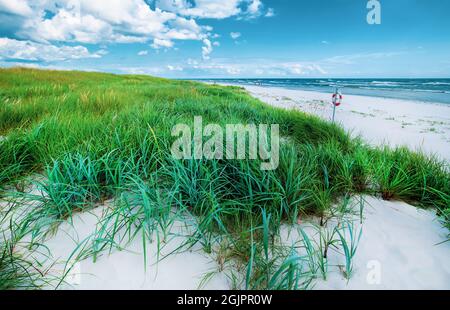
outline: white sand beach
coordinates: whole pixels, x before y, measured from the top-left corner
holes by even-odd
[[[343,104],[336,110],[336,122],[340,124],[354,136],[361,135],[365,141],[375,145],[388,144],[392,146],[404,145],[414,150],[420,149],[429,154],[435,154],[444,159],[450,160],[450,105],[418,102],[395,99],[348,95],[344,92]],[[331,94],[272,87],[245,86],[251,95],[271,105],[288,109],[297,109],[320,117],[326,120],[331,120],[332,114]]]
[[[313,289],[387,290],[400,289],[450,289],[450,242],[441,243],[447,237],[448,232],[437,219],[435,212],[422,210],[402,202],[389,202],[373,197],[365,197],[364,221],[360,225],[359,216],[353,217],[356,232],[362,230],[361,239],[353,263],[354,272],[349,282],[341,271],[345,263],[345,258],[341,250],[330,250],[328,262],[329,266],[328,277],[326,281],[318,277],[313,284]],[[147,264],[144,263],[142,240],[138,237],[126,250],[103,254],[94,264],[91,257],[75,264],[61,289],[92,289],[96,290],[115,289],[159,290],[166,289],[194,290],[199,289],[225,290],[233,288],[227,273],[219,271],[219,267],[213,256],[205,253],[199,245],[186,252],[172,255],[156,264],[158,242],[156,238],[147,247]],[[81,241],[94,231],[97,221],[104,209],[100,207],[93,211],[75,215],[72,225],[65,224],[60,227],[57,234],[46,243],[57,263],[52,269],[52,274],[59,276],[66,266],[65,262],[77,245]],[[281,236],[284,243],[299,243],[302,239],[296,227],[286,226]],[[309,219],[299,225],[314,240],[318,241],[319,236],[316,230],[311,229],[314,219]],[[183,242],[184,238],[172,238],[161,251],[162,255],[169,253]],[[174,224],[171,233],[176,234],[183,230],[184,225],[179,222]],[[203,284],[204,277],[212,272],[212,277]]]

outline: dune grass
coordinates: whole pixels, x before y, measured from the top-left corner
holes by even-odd
[[[28,226],[38,236],[55,223],[71,218],[74,213],[92,209],[108,200],[114,200],[114,206],[99,223],[92,237],[89,253],[95,257],[107,249],[121,248],[136,237],[142,238],[144,250],[146,242],[156,236],[165,241],[172,222],[188,217],[196,218],[193,231],[179,250],[188,249],[199,243],[207,253],[217,253],[217,244],[229,244],[228,250],[218,253],[218,259],[238,261],[247,267],[246,288],[308,288],[309,283],[302,263],[306,258],[290,247],[272,251],[276,234],[282,223],[297,223],[299,217],[306,215],[320,216],[324,225],[331,206],[342,198],[365,193],[409,202],[421,207],[438,209],[448,227],[450,192],[450,176],[447,162],[403,149],[371,148],[358,139],[353,139],[341,128],[304,113],[273,108],[251,97],[242,88],[217,86],[185,81],[175,81],[149,77],[77,72],[46,71],[18,68],[0,70],[0,136],[4,136],[0,141],[0,187],[7,188],[35,172],[46,177],[34,183],[42,194],[27,196],[37,203],[21,226]],[[260,171],[260,162],[246,160],[178,161],[171,156],[170,147],[174,139],[170,135],[172,127],[179,123],[191,124],[196,115],[203,116],[204,123],[231,124],[279,124],[283,141],[280,152],[280,167],[273,171]],[[347,273],[351,275],[351,258],[355,251],[354,242],[348,248]],[[319,267],[324,274],[327,264],[321,257]],[[343,245],[347,245],[343,230],[340,240]]]
[[[38,289],[46,285],[51,286],[54,278],[48,274],[50,266],[45,264],[50,260],[51,254],[43,244],[25,239],[30,232],[22,229],[27,227],[18,227],[20,221],[15,218],[17,206],[15,203],[8,203],[1,206],[0,211],[0,290],[20,289],[25,290]]]

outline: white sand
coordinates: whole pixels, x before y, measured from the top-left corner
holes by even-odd
[[[341,250],[329,250],[329,272],[327,281],[318,278],[313,289],[450,289],[450,242],[439,244],[446,238],[448,231],[437,221],[435,212],[422,210],[401,202],[387,202],[371,197],[366,197],[363,226],[359,224],[359,216],[354,216],[355,230],[362,229],[362,237],[354,259],[354,273],[350,281],[345,280],[340,267],[346,263]],[[209,272],[218,270],[217,263],[198,247],[189,252],[173,255],[156,265],[156,240],[148,246],[149,260],[145,271],[141,239],[137,238],[125,251],[115,251],[110,256],[107,252],[95,264],[91,259],[87,259],[76,265],[68,279],[72,286],[65,285],[60,288],[71,289],[198,289],[204,275]],[[103,208],[99,207],[94,212],[75,215],[73,225],[63,224],[57,234],[46,243],[59,263],[52,269],[55,275],[61,274],[66,260],[78,242],[92,233]],[[224,273],[217,273],[202,289],[230,289],[231,284]],[[286,244],[303,240],[294,227],[284,228],[281,236]],[[300,226],[314,239],[318,240],[318,233],[311,228],[311,222],[307,221]],[[183,238],[176,238],[161,252],[168,253],[182,243]],[[175,223],[172,233],[183,232],[182,223]],[[327,225],[333,229],[333,222]],[[375,278],[370,277],[375,271]]]
[[[415,150],[420,149],[428,153],[433,153],[445,159],[450,161],[450,105],[417,102],[401,100],[349,95],[344,95],[344,100],[342,105],[337,109],[336,120],[340,124],[354,135],[361,135],[365,141],[375,145],[388,144],[393,145],[405,145]],[[298,109],[318,116],[327,120],[331,120],[332,114],[331,94],[271,87],[244,86],[252,95],[269,104],[289,109]]]
[[[340,268],[346,264],[342,249],[329,251],[329,270],[327,282],[320,278],[315,285],[314,289],[349,289],[353,290],[406,289],[450,289],[450,242],[439,244],[446,239],[448,232],[437,220],[435,212],[422,210],[401,202],[389,202],[371,197],[365,197],[365,207],[363,224],[360,226],[360,218],[358,214],[352,217],[356,236],[362,230],[360,242],[353,262],[354,266],[354,272],[349,282],[344,276]],[[294,227],[288,228],[283,229],[282,237],[285,243],[290,244],[303,239]],[[301,226],[314,241],[319,242],[319,233],[308,223],[303,223]],[[332,221],[327,226],[330,231],[337,225]],[[337,235],[334,239],[339,239]]]
[[[199,287],[205,274],[212,271],[217,271],[217,267],[214,261],[203,252],[198,246],[187,252],[172,255],[157,263],[157,244],[156,236],[150,243],[147,239],[147,263],[144,258],[141,238],[139,234],[136,239],[122,251],[115,250],[111,254],[107,251],[94,263],[91,257],[73,265],[72,270],[66,280],[66,284],[61,287],[62,289],[103,290],[111,289],[120,290],[156,290],[217,289],[229,289],[228,282],[224,275],[218,274],[203,286]],[[60,227],[57,234],[46,243],[58,263],[53,269],[55,275],[61,275],[65,267],[65,262],[77,245],[95,231],[96,224],[101,216],[104,208],[100,207],[91,212],[87,212],[74,216],[72,225],[65,224]],[[170,253],[183,243],[185,239],[181,237],[176,237],[171,240],[161,252],[161,256]],[[186,233],[185,223],[177,222],[170,231],[174,235]]]
[[[355,274],[347,284],[338,273],[332,273],[328,282],[319,284],[317,288],[338,289],[346,288],[351,289],[450,289],[450,243],[437,245],[445,240],[448,232],[436,219],[435,212],[420,210],[405,203],[397,202],[388,202],[367,197],[369,204],[364,215],[365,219],[362,228],[362,238],[355,259]],[[381,270],[379,283],[371,283],[368,279],[375,266],[370,264],[377,264]]]

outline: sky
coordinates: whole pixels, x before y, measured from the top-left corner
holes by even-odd
[[[121,74],[144,74],[174,78],[357,78],[384,77],[389,78],[450,77],[450,1],[435,0],[189,0],[0,0],[0,67],[25,66],[42,68],[113,72]],[[372,2],[380,3],[381,24],[369,24],[366,17],[373,10]]]

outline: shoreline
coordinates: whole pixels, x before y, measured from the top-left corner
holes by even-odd
[[[346,96],[358,97],[367,98],[375,98],[383,100],[394,100],[407,102],[412,103],[421,104],[425,104],[443,106],[449,106],[449,104],[442,102],[413,99],[408,99],[391,97],[385,96],[373,95],[351,94],[347,94]],[[236,84],[228,84],[231,86],[240,86],[247,87],[245,86],[253,87],[251,86],[267,88],[282,89],[290,90],[295,91],[319,94],[323,95],[324,94],[330,95],[331,92],[312,90],[300,89],[292,87],[269,86],[252,85]],[[345,94],[345,87],[343,91]],[[226,85],[225,83],[221,85]]]
[[[279,90],[283,90],[294,91],[304,93],[308,93],[313,94],[318,96],[327,95],[330,97],[332,93],[331,92],[312,90],[307,90],[290,87],[273,86],[265,85],[249,85],[234,83],[216,83],[216,85],[227,86],[241,87],[245,89],[256,88],[261,88]],[[406,103],[434,105],[437,106],[449,107],[449,104],[443,103],[444,102],[430,101],[418,100],[397,98],[391,97],[371,95],[362,95],[350,94],[346,94],[344,89],[344,97],[354,97],[367,98],[385,100],[391,100],[400,101]],[[207,82],[201,82],[207,84],[214,85],[213,83]]]
[[[407,89],[403,88],[393,89],[380,89],[367,87],[357,88],[343,85],[341,86],[338,85],[339,89],[344,93],[351,96],[355,96],[385,99],[391,99],[422,103],[444,105],[450,105],[450,91],[445,90],[417,89]],[[245,87],[281,88],[284,89],[297,91],[319,93],[324,93],[328,94],[334,92],[335,86],[330,85],[325,87],[305,87],[280,83],[244,83],[236,82],[240,79],[232,80],[211,80],[197,79],[192,81],[200,82],[210,84],[225,85]],[[431,97],[426,99],[422,96],[408,96],[412,94],[418,94],[449,95],[444,98],[433,98]]]

